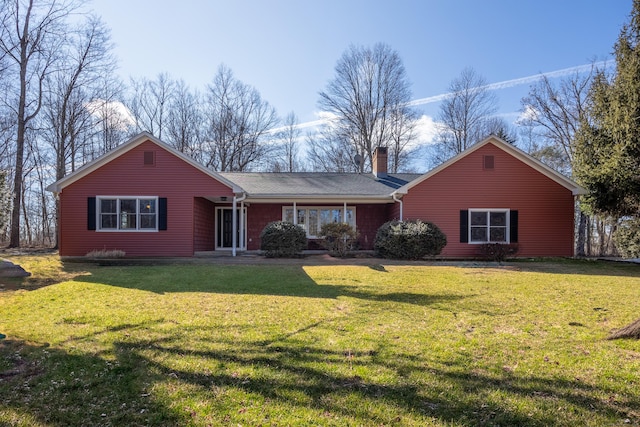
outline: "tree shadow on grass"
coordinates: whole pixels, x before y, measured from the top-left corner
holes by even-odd
[[[19,425],[77,426],[100,425],[155,426],[184,424],[184,420],[178,413],[162,403],[153,399],[149,393],[150,378],[146,367],[85,354],[72,354],[63,350],[17,340],[8,340],[0,343],[0,355],[3,361],[0,365],[0,426]]]
[[[580,381],[507,372],[495,373],[470,371],[464,358],[453,360],[430,360],[419,354],[408,354],[381,339],[375,348],[359,348],[356,342],[351,349],[338,350],[308,343],[285,336],[269,341],[217,341],[213,330],[189,339],[169,331],[164,337],[152,339],[136,338],[139,324],[113,328],[121,333],[131,328],[131,339],[114,341],[111,357],[74,353],[19,341],[6,341],[0,344],[0,425],[34,421],[53,426],[98,425],[145,425],[150,426],[287,424],[294,420],[321,425],[431,424],[547,426],[576,425],[595,414],[609,420],[639,421],[640,402],[621,396],[612,401],[615,391],[593,386]],[[108,328],[99,335],[111,332]]]
[[[504,264],[505,267],[510,267],[519,271],[541,273],[575,275],[585,275],[604,276],[625,277],[640,278],[640,264],[636,263],[586,259],[552,259],[554,260],[543,261],[535,260],[528,262],[521,260],[513,260]]]
[[[206,390],[212,388],[230,388],[241,391],[261,402],[275,402],[294,411],[310,408],[331,419],[346,419],[355,424],[383,424],[392,421],[402,424],[404,420],[418,423],[433,419],[448,423],[477,425],[560,426],[572,421],[574,413],[590,418],[593,413],[605,414],[611,418],[623,420],[640,411],[640,402],[618,396],[616,401],[594,397],[601,394],[615,395],[615,391],[598,388],[580,381],[532,376],[517,376],[512,373],[496,374],[470,372],[462,362],[434,363],[415,355],[392,355],[384,344],[377,349],[340,351],[283,341],[275,343],[249,342],[237,343],[232,348],[212,350],[189,350],[173,345],[172,338],[138,343],[117,343],[118,352],[140,358],[141,362],[164,375]],[[181,369],[157,362],[182,356],[186,352],[193,358],[217,362],[219,369],[206,372]],[[533,415],[509,400],[526,400],[544,409]],[[388,371],[397,380],[385,381],[368,378],[367,373]],[[278,414],[268,414],[264,420],[238,418],[237,422],[268,421]],[[558,416],[557,410],[568,411],[569,417]],[[429,373],[425,380],[411,380],[425,373]],[[450,397],[451,390],[458,390],[458,397]],[[247,366],[256,374],[242,373]],[[352,405],[344,405],[345,400],[360,402]],[[491,399],[498,392],[505,399]],[[290,399],[291,395],[304,397],[298,401]]]
[[[198,292],[245,295],[261,295],[335,299],[341,297],[346,297],[379,302],[393,302],[427,306],[439,303],[460,300],[468,296],[457,294],[439,294],[400,292],[385,292],[390,286],[377,288],[373,286],[363,287],[334,284],[318,284],[300,266],[281,266],[277,268],[265,268],[265,266],[201,267],[195,269],[184,266],[160,266],[138,267],[110,267],[94,269],[92,275],[85,277],[83,281],[118,287],[147,291],[161,294],[187,292]]]

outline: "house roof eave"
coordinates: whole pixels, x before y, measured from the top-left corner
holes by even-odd
[[[492,135],[483,140],[431,170],[420,177],[404,185],[395,191],[399,194],[406,194],[410,189],[438,173],[481,148],[490,143],[503,150],[572,192],[573,195],[578,195],[587,194],[588,191],[572,180],[566,177],[525,152],[497,137]]]
[[[183,153],[180,152],[147,132],[141,132],[112,150],[84,165],[75,171],[61,179],[47,186],[45,190],[55,193],[61,193],[64,188],[112,161],[148,140],[169,152],[212,178],[227,186],[235,193],[242,193],[243,189],[234,183],[215,172],[210,170]]]
[[[244,202],[261,203],[306,203],[325,204],[346,203],[386,204],[394,202],[391,195],[379,196],[347,195],[309,195],[302,194],[298,195],[284,194],[248,194]]]

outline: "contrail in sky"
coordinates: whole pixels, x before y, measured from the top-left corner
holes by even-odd
[[[482,86],[483,89],[490,90],[499,90],[536,82],[544,77],[552,78],[556,78],[578,73],[586,72],[592,69],[606,68],[613,64],[609,61],[601,61],[593,63],[571,67],[549,72],[493,83]],[[418,106],[442,101],[452,96],[452,92],[442,94],[414,100],[409,102],[407,106]],[[327,118],[318,120],[301,123],[296,126],[297,129],[301,129],[315,127],[327,122]],[[283,127],[270,130],[271,133],[280,131],[286,129]]]
[[[580,73],[588,71],[592,69],[597,69],[606,66],[607,61],[601,61],[591,64],[586,64],[567,68],[550,72],[533,75],[525,77],[498,82],[489,84],[481,87],[482,89],[491,90],[496,90],[509,88],[526,84],[531,84],[545,77],[552,78],[562,77],[576,73]],[[452,96],[454,94],[450,92],[425,98],[417,99],[409,102],[408,105],[413,106],[423,105],[442,101]]]

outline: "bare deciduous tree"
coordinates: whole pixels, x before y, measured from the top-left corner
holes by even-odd
[[[10,194],[8,182],[9,175],[7,171],[0,168],[0,236],[4,235],[6,225],[8,224],[9,215],[10,211]]]
[[[524,120],[538,129],[538,133],[542,136],[544,145],[551,145],[562,151],[566,165],[565,171],[571,173],[575,149],[575,135],[581,121],[585,117],[589,91],[596,70],[595,64],[587,74],[576,73],[566,78],[561,79],[558,85],[554,85],[546,75],[536,84],[531,87],[527,96],[522,99],[523,110],[528,112]]]
[[[356,155],[363,160],[363,156],[356,151],[356,149],[346,136],[338,134],[332,129],[328,129],[328,125],[324,125],[316,134],[307,134],[308,160],[312,171],[317,172],[361,172],[361,164],[355,161]]]
[[[174,95],[175,83],[167,73],[160,73],[154,81],[146,78],[131,78],[132,96],[128,106],[135,119],[137,131],[146,131],[162,139],[169,112],[169,106]]]
[[[299,156],[300,139],[302,132],[298,127],[298,119],[294,112],[290,112],[284,119],[283,125],[275,135],[275,146],[273,155],[271,156],[272,160],[270,165],[270,169],[275,172],[298,172],[302,170],[302,166]]]
[[[593,79],[597,72],[595,65],[585,74],[576,73],[561,80],[557,86],[552,84],[548,77],[544,76],[537,84],[531,87],[528,95],[522,99],[523,112],[527,112],[521,124],[535,132],[542,137],[542,143],[536,143],[529,149],[531,154],[555,169],[569,176],[573,176],[573,170],[575,154],[575,136],[582,120],[586,118],[589,92]],[[581,209],[579,219],[577,249],[577,254],[583,256],[586,252],[588,227],[589,223],[588,218]]]
[[[135,120],[122,100],[125,87],[119,79],[109,76],[102,81],[96,98],[87,105],[93,120],[93,131],[89,140],[82,146],[83,152],[82,157],[85,161],[89,161],[111,150],[126,139],[135,127]]]
[[[207,147],[209,151],[206,165],[220,171],[247,171],[257,162],[264,157],[269,148],[265,140],[268,136],[268,130],[277,125],[277,115],[275,109],[262,99],[257,90],[235,79],[231,70],[222,64],[209,87],[205,107],[205,112],[207,123]]]
[[[471,68],[465,68],[460,75],[452,81],[448,89],[450,96],[441,103],[438,119],[441,125],[437,137],[439,146],[436,154],[438,162],[442,162],[462,152],[488,135],[488,121],[497,110],[497,97],[486,88],[487,81]]]
[[[505,119],[501,117],[493,116],[488,119],[485,125],[485,135],[493,135],[498,137],[504,141],[515,145],[517,141],[517,133],[513,126],[508,123]]]
[[[412,133],[403,127],[411,127],[416,120],[407,105],[411,98],[410,84],[404,67],[398,53],[385,44],[379,43],[372,48],[351,46],[345,51],[335,67],[335,77],[328,84],[326,90],[320,93],[319,107],[336,117],[334,126],[326,127],[326,131],[334,131],[336,141],[348,141],[366,160],[361,164],[360,171],[371,166],[373,151],[377,146],[392,147],[399,151],[397,157],[401,159],[401,150],[407,144],[395,144],[406,136],[413,137]]]
[[[81,146],[91,134],[93,125],[92,110],[86,107],[100,95],[102,77],[115,71],[115,61],[111,53],[111,45],[109,31],[100,19],[91,17],[74,31],[68,33],[69,46],[61,60],[62,66],[48,77],[46,83],[48,89],[44,98],[43,110],[46,123],[44,127],[43,136],[54,150],[56,161],[56,181],[62,178],[70,171],[76,170],[76,161],[85,160],[77,157],[81,152]]]
[[[403,106],[399,106],[398,109],[391,111],[390,127],[389,158],[390,160],[388,166],[389,172],[396,173],[404,169],[408,162],[408,160],[411,150],[407,149],[416,136],[417,115],[414,111]]]
[[[66,22],[71,12],[80,5],[74,1],[54,0],[42,3],[35,0],[3,0],[0,4],[0,54],[6,62],[8,78],[12,84],[4,100],[16,119],[15,161],[13,187],[14,194],[9,247],[20,247],[20,210],[22,205],[25,141],[26,134],[32,121],[36,118],[41,109],[45,77],[54,70],[59,59],[62,44],[65,40]]]
[[[201,97],[198,92],[191,92],[188,86],[182,79],[176,82],[167,117],[166,128],[167,141],[179,151],[189,155],[197,160],[201,160],[200,146],[203,133],[203,115],[200,107]]]
[[[89,140],[93,129],[94,122],[90,105],[99,96],[102,76],[113,74],[116,64],[112,54],[109,31],[102,21],[95,17],[90,17],[72,31],[68,31],[65,51],[61,53],[60,65],[45,81],[47,89],[43,101],[43,118],[44,124],[40,133],[43,139],[50,145],[55,157],[55,180],[59,180],[76,169],[76,160],[81,164],[86,160],[81,157],[83,145]],[[44,186],[41,186],[42,225],[46,224],[46,216],[47,202],[45,198]],[[44,162],[40,161],[36,167],[38,173],[42,175],[42,183],[47,178],[40,170]],[[60,215],[56,206],[56,219]],[[39,152],[35,159],[42,158]],[[46,236],[43,229],[42,235]]]

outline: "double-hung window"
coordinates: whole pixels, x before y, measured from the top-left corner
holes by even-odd
[[[471,209],[469,212],[469,243],[509,243],[509,210],[501,209],[475,210]]]
[[[123,230],[124,231],[158,231],[158,197],[97,197],[98,204],[97,208],[98,218],[98,229],[105,231]]]

